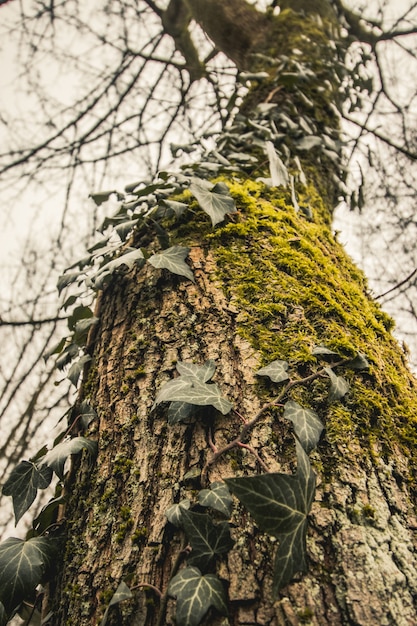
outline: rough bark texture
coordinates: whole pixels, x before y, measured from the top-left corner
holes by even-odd
[[[274,391],[255,380],[254,371],[275,358],[287,359],[297,376],[307,375],[314,365],[310,348],[321,343],[348,355],[362,350],[371,362],[371,372],[350,376],[352,387],[345,403],[327,404],[321,381],[293,396],[316,409],[328,427],[326,436],[311,459],[319,480],[308,537],[309,570],[285,588],[276,602],[271,599],[272,557],[276,544],[257,530],[247,513],[237,505],[233,516],[235,545],[217,569],[228,588],[230,616],[226,619],[210,613],[204,623],[237,626],[330,625],[411,625],[417,623],[416,522],[414,510],[416,385],[403,362],[403,354],[389,334],[390,320],[368,299],[365,282],[334,239],[329,228],[333,174],[315,152],[304,160],[310,185],[299,191],[299,202],[311,208],[312,220],[294,212],[289,189],[272,190],[242,177],[227,180],[239,211],[235,219],[212,231],[202,213],[197,212],[193,222],[175,226],[176,239],[193,247],[190,256],[196,284],[149,267],[128,273],[109,286],[102,297],[92,353],[94,358],[83,391],[100,416],[91,433],[98,438],[99,454],[94,469],[83,462],[74,469],[66,515],[68,532],[65,560],[55,592],[53,625],[98,625],[111,596],[122,578],[134,589],[134,597],[111,610],[108,624],[155,625],[160,601],[148,584],[165,591],[181,549],[180,536],[164,517],[167,508],[200,488],[199,474],[213,454],[209,439],[219,448],[236,436],[241,425],[240,415],[251,420]],[[153,406],[158,388],[173,377],[177,360],[203,363],[208,358],[217,361],[216,380],[238,413],[225,416],[208,409],[189,423],[169,426],[163,408]],[[289,427],[273,410],[254,428],[246,442],[256,449],[271,471],[289,471],[294,464]],[[207,484],[226,477],[259,472],[258,460],[246,450],[234,450],[209,467]],[[333,118],[323,105],[323,91],[317,90],[316,106],[323,126]],[[164,624],[174,624],[174,602],[169,599]],[[247,11],[245,2],[224,3]],[[296,31],[293,18],[287,32]]]

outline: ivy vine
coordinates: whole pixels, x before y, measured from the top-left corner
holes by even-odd
[[[324,425],[313,408],[301,406],[291,396],[292,388],[301,385],[307,386],[320,377],[329,383],[328,402],[340,401],[348,393],[349,383],[339,372],[343,367],[361,371],[369,366],[366,357],[359,353],[354,359],[346,360],[322,345],[313,350],[318,366],[305,378],[298,378],[285,360],[275,360],[257,371],[258,377],[267,377],[277,388],[276,396],[250,420],[243,418],[239,434],[219,450],[211,440],[207,463],[200,473],[203,486],[193,502],[187,499],[174,504],[166,511],[167,523],[172,524],[184,538],[183,549],[173,568],[167,589],[159,590],[144,581],[131,588],[121,580],[106,609],[100,626],[105,626],[113,606],[130,598],[137,589],[150,588],[161,598],[159,624],[163,624],[168,596],[176,599],[176,621],[179,626],[197,626],[210,609],[227,616],[227,593],[223,582],[215,573],[217,561],[224,559],[233,547],[230,520],[236,500],[249,511],[260,531],[278,539],[274,568],[273,596],[307,565],[306,540],[308,517],[315,496],[315,476],[308,456],[319,444]],[[294,123],[285,110],[267,102],[259,104],[256,120],[239,120],[219,139],[218,151],[212,151],[198,164],[184,167],[181,173],[160,172],[157,179],[150,184],[135,183],[127,186],[123,194],[116,191],[93,194],[92,199],[98,205],[112,198],[117,204],[116,213],[105,219],[100,229],[100,238],[85,255],[58,279],[58,290],[67,294],[62,308],[68,312],[68,333],[44,356],[55,357],[57,366],[77,388],[90,358],[87,339],[98,321],[91,307],[94,295],[133,267],[140,270],[145,264],[177,274],[187,280],[195,281],[187,260],[190,248],[171,244],[170,233],[165,229],[166,218],[183,218],[195,201],[209,217],[213,227],[236,214],[235,203],[225,182],[212,183],[209,179],[220,174],[266,172],[253,153],[253,145],[258,146],[269,166],[269,177],[260,179],[265,185],[288,187],[295,211],[301,210],[297,203],[296,182],[306,183],[298,156],[291,157],[286,140],[298,151],[316,150],[332,161],[338,160],[340,148],[331,130],[318,136],[315,121],[306,115]],[[49,449],[45,445],[30,459],[22,461],[11,471],[2,493],[12,497],[16,524],[33,504],[39,491],[48,488],[55,474],[58,481],[55,496],[34,520],[25,540],[10,538],[0,543],[0,626],[5,626],[15,614],[27,608],[35,615],[39,586],[49,577],[61,537],[60,525],[56,523],[56,511],[64,502],[65,470],[70,457],[84,452],[93,461],[97,452],[97,442],[75,433],[85,431],[96,416],[94,408],[84,399],[66,413],[67,426]],[[225,416],[236,411],[213,380],[216,363],[210,360],[200,364],[177,362],[177,376],[162,386],[156,395],[154,407],[162,405],[171,428],[195,415],[195,407],[209,406]],[[270,472],[259,452],[246,443],[249,432],[270,412],[292,423],[296,450],[296,471],[292,474]],[[223,482],[205,484],[209,468],[233,448],[243,448],[254,454],[262,472],[254,475],[225,478]],[[277,83],[291,74],[297,91],[297,76],[309,77],[312,71],[300,62],[283,59],[278,74]],[[157,251],[134,247],[134,233],[147,226],[156,233],[160,247]],[[302,207],[306,219],[313,219],[309,207]]]

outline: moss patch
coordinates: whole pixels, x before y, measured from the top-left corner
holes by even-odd
[[[352,387],[343,404],[324,406],[321,394],[312,390],[306,398],[312,406],[320,405],[320,414],[325,417],[329,441],[348,445],[353,439],[366,450],[389,455],[397,453],[398,445],[410,460],[415,475],[417,408],[416,384],[404,363],[404,354],[390,333],[393,322],[368,296],[366,280],[363,274],[351,261],[340,244],[334,238],[328,226],[322,201],[313,188],[299,189],[300,204],[307,198],[314,217],[312,222],[295,211],[289,200],[287,190],[266,189],[264,185],[250,180],[235,179],[227,181],[239,211],[237,219],[218,228],[206,236],[212,245],[218,268],[216,277],[229,299],[238,309],[238,331],[261,355],[261,366],[275,359],[287,359],[294,370],[304,374],[316,360],[310,352],[315,345],[324,345],[345,357],[353,356],[360,352],[364,353],[372,365],[368,373],[347,372]]]

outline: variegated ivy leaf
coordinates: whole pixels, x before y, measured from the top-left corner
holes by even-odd
[[[161,388],[155,399],[155,405],[164,402],[183,402],[199,406],[213,406],[223,414],[229,413],[232,408],[232,404],[222,396],[219,387],[214,383],[208,383],[214,372],[213,367],[215,365],[213,361],[207,361],[203,366],[199,366],[189,363],[177,363],[177,369],[181,375],[177,378],[167,382]]]
[[[275,360],[268,365],[258,370],[256,373],[261,376],[267,376],[274,382],[278,383],[289,379],[288,371],[288,362],[281,360]]]
[[[67,458],[71,455],[79,454],[84,448],[93,458],[97,452],[97,442],[83,437],[75,437],[75,438],[63,441],[50,450],[46,455],[42,457],[40,464],[42,466],[46,465],[53,469],[59,478],[62,480],[64,479],[64,469]]]
[[[22,461],[13,469],[8,479],[5,483],[3,487],[2,493],[7,496],[11,496],[13,500],[13,506],[16,525],[23,515],[29,508],[35,499],[38,489],[44,489],[48,487],[52,478],[52,469],[46,466],[39,468],[35,463],[27,461]]]
[[[165,514],[169,522],[179,528],[182,527],[182,510],[184,509],[189,510],[191,503],[189,499],[185,499],[180,502],[171,506],[166,510]]]
[[[275,562],[273,585],[273,593],[276,598],[279,589],[288,584],[296,572],[306,570],[306,540],[307,518],[315,494],[315,476],[311,469],[310,461],[301,444],[296,439],[297,463],[297,471],[295,475],[289,475],[278,473],[273,473],[247,477],[224,479],[231,491],[249,511],[262,531],[271,534],[280,540]]]
[[[284,417],[292,422],[294,427],[294,431],[305,451],[308,453],[316,447],[323,429],[323,425],[316,412],[310,409],[306,409],[294,401],[289,401],[285,403],[284,413]]]
[[[225,483],[223,482],[215,482],[210,485],[210,489],[203,489],[198,494],[198,501],[200,505],[211,508],[220,512],[228,518],[231,516],[233,501],[230,493]]]
[[[156,268],[167,269],[173,273],[184,276],[193,282],[195,282],[193,274],[189,266],[185,262],[185,258],[189,255],[190,247],[174,246],[153,255],[147,261]]]
[[[183,422],[188,420],[192,416],[196,409],[195,405],[190,404],[186,402],[179,402],[175,401],[170,403],[168,408],[167,415],[168,423],[172,425],[173,424]]]
[[[347,380],[341,376],[337,376],[331,368],[327,367],[324,368],[330,379],[331,383],[329,393],[329,402],[339,401],[349,390],[350,386]]]
[[[222,222],[227,214],[231,214],[236,212],[235,203],[228,190],[226,192],[226,185],[213,185],[205,180],[197,178],[193,178],[189,190],[193,194],[200,206],[210,217],[213,226],[220,222]]]
[[[274,145],[271,141],[267,141],[265,144],[268,158],[269,160],[270,171],[272,183],[272,186],[282,186],[287,187],[289,183],[289,176],[288,171],[286,167],[280,158],[275,149]]]
[[[192,363],[183,362],[179,362],[176,364],[176,368],[180,375],[187,376],[187,375],[194,376],[198,378],[203,382],[209,382],[215,373],[216,365],[214,360],[208,359],[203,365],[199,365]]]
[[[175,597],[177,601],[176,614],[176,622],[177,626],[198,626],[208,611],[210,607],[214,607],[220,614],[225,615],[228,613],[226,601],[225,591],[221,582],[218,577],[213,574],[202,575],[200,571],[195,567],[186,567],[179,572],[171,581],[168,588],[169,595]]]
[[[53,539],[44,537],[35,537],[26,541],[15,538],[8,538],[0,544],[0,600],[9,615],[20,605],[23,600],[31,596],[42,579],[45,572],[50,565],[55,551],[55,544]]]

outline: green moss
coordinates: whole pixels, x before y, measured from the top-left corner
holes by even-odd
[[[130,459],[126,457],[122,456],[117,456],[114,461],[114,473],[117,474],[125,474],[129,473],[133,465],[133,461]]]
[[[370,519],[374,519],[375,517],[375,509],[371,505],[367,504],[362,507],[362,515],[366,518]]]
[[[142,528],[137,528],[132,535],[131,539],[133,544],[140,544],[144,542],[148,535],[149,530],[145,527],[140,527]]]
[[[305,624],[309,622],[313,617],[314,616],[314,612],[308,607],[307,607],[302,611],[297,612],[297,615],[299,619],[300,623]]]
[[[363,352],[371,364],[370,372],[351,372],[347,374],[353,387],[343,403],[324,407],[320,392],[318,399],[311,391],[297,390],[309,407],[319,405],[321,414],[325,419],[329,442],[350,446],[353,440],[371,452],[377,440],[382,454],[395,454],[398,448],[415,450],[417,446],[417,408],[415,383],[404,364],[401,349],[389,333],[393,322],[367,295],[367,284],[363,273],[355,266],[335,239],[323,216],[327,209],[313,188],[299,192],[308,194],[314,218],[311,222],[293,209],[287,190],[267,188],[254,180],[234,179],[227,181],[238,208],[236,219],[224,224],[207,234],[217,263],[217,278],[226,295],[239,312],[237,318],[238,331],[261,355],[261,366],[275,359],[287,360],[294,371],[307,371],[317,362],[310,352],[315,345],[324,345],[347,358]]]

